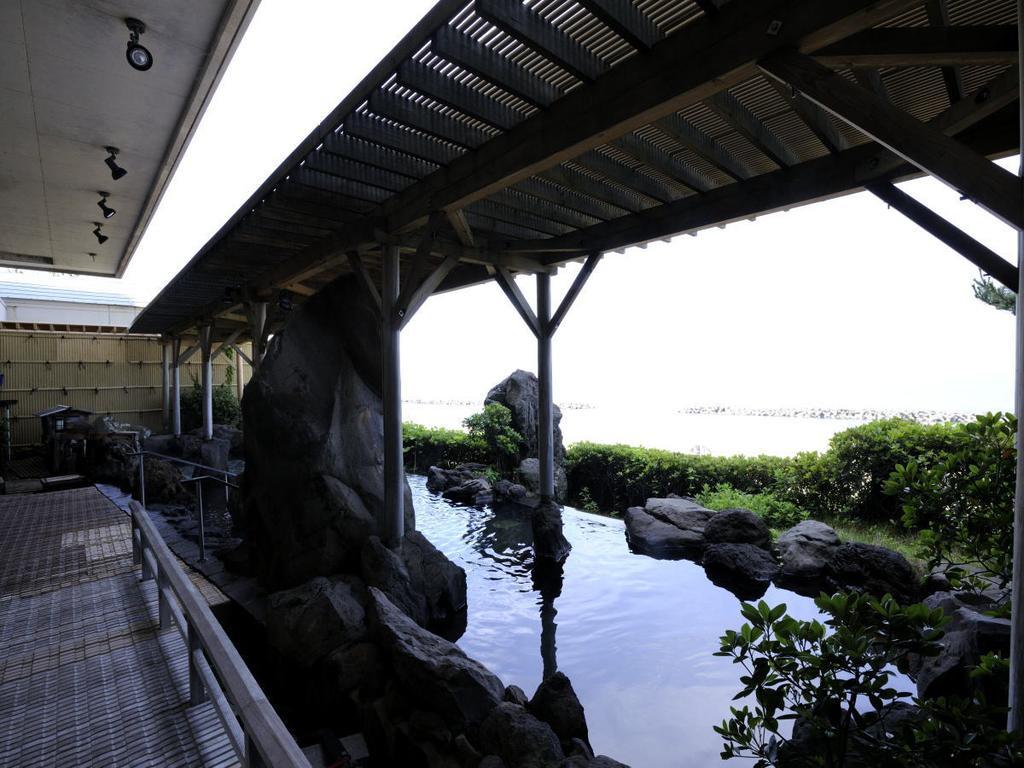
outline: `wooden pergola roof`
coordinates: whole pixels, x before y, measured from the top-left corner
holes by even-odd
[[[299,301],[341,274],[357,269],[378,282],[382,243],[402,247],[402,267],[422,276],[430,267],[446,263],[437,291],[486,281],[497,267],[513,273],[545,271],[579,258],[867,188],[910,216],[915,203],[891,186],[891,181],[930,171],[1011,224],[1020,225],[1019,188],[1006,171],[975,173],[979,156],[1005,155],[1018,147],[1016,6],[1013,0],[733,0],[441,0],[282,164],[135,321],[134,332],[175,333],[216,317],[219,328],[243,322],[242,302],[287,290]],[[997,279],[1015,280],[1015,268],[989,251],[976,257]]]

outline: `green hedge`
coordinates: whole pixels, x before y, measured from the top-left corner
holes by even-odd
[[[896,468],[914,458],[919,461],[956,449],[963,439],[964,427],[949,424],[927,425],[900,419],[886,419],[858,426],[833,435],[828,451],[803,453],[794,457],[758,456],[711,456],[676,453],[664,450],[582,442],[571,446],[565,454],[570,500],[606,511],[621,512],[630,506],[642,505],[647,498],[673,494],[698,496],[704,489],[727,485],[741,493],[754,494],[767,492],[814,515],[875,522],[899,521],[902,515],[899,498],[884,494],[884,483]],[[485,444],[462,431],[426,428],[415,424],[405,424],[406,465],[410,470],[423,472],[431,465],[451,466],[463,462],[493,463]]]

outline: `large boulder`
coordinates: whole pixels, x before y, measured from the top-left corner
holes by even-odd
[[[563,522],[559,505],[553,502],[546,502],[538,505],[531,513],[531,521],[535,558],[558,562],[564,561],[571,551],[571,545],[563,534]]]
[[[675,526],[683,530],[691,531],[695,534],[703,537],[705,527],[710,519],[717,514],[712,510],[705,508],[692,499],[676,497],[666,498],[648,498],[644,508],[646,512],[657,519]]]
[[[293,586],[314,577],[351,569],[366,537],[383,533],[376,528],[384,507],[383,450],[383,417],[381,399],[380,328],[376,307],[354,279],[343,277],[330,284],[291,313],[286,327],[272,338],[257,375],[247,385],[242,404],[246,466],[245,497],[246,521],[253,548],[255,570],[263,585],[272,590]],[[406,530],[414,529],[413,503],[407,486],[405,497]]]
[[[727,543],[732,544],[748,544],[768,550],[771,546],[771,533],[766,523],[757,515],[749,510],[739,509],[727,509],[717,513],[708,521],[704,528],[704,536],[707,544]]]
[[[537,495],[541,494],[540,465],[539,458],[525,458],[519,464],[517,473],[524,487],[531,493]],[[567,493],[567,477],[563,467],[556,462],[554,475],[555,487],[555,498],[559,501],[564,501]]]
[[[645,508],[633,507],[627,510],[624,517],[627,540],[632,551],[659,559],[679,559],[683,558],[698,559],[703,551],[704,543],[703,527],[682,528],[651,515]]]
[[[528,711],[549,725],[558,737],[566,753],[570,752],[573,740],[578,739],[589,746],[589,736],[584,709],[568,677],[560,672],[556,672],[541,683],[527,706]]]
[[[831,548],[826,573],[829,589],[836,591],[861,591],[880,597],[889,593],[900,603],[912,603],[918,598],[920,579],[907,559],[901,554],[880,546],[861,543],[845,543]]]
[[[365,613],[361,596],[361,585],[354,579],[316,577],[300,586],[271,594],[268,599],[267,621],[268,639],[273,647],[301,666],[309,667],[339,648],[355,644],[364,639],[366,634]]]
[[[501,704],[491,712],[480,728],[480,743],[486,752],[500,757],[508,768],[548,768],[558,765],[565,756],[558,738],[551,726],[537,718],[521,706],[507,702]]]
[[[508,408],[512,414],[512,426],[524,439],[527,456],[539,456],[538,444],[539,418],[539,387],[537,377],[532,373],[517,369],[503,381],[491,388],[484,401],[485,406],[491,403],[498,403]],[[560,425],[562,416],[560,408],[553,404],[554,459],[557,466],[563,465],[565,452]]]
[[[707,546],[704,552],[703,563],[708,578],[717,585],[727,589],[743,600],[753,600],[762,597],[773,579],[779,571],[779,567],[770,553],[758,546],[751,544],[715,543]]]
[[[454,644],[439,637],[424,629],[407,616],[378,589],[370,587],[368,608],[371,630],[389,658],[395,675],[408,695],[423,706],[440,714],[454,733],[478,727],[501,702],[504,694],[504,686],[499,678],[478,662],[470,658]]]
[[[178,466],[168,461],[147,456],[144,459],[144,475],[146,500],[147,504],[155,503],[176,504],[188,504],[195,495],[182,484],[183,476]],[[134,486],[134,494],[135,498],[141,498],[136,474]]]
[[[494,493],[491,484],[486,478],[476,477],[464,481],[443,491],[442,495],[448,500],[471,506],[481,506],[491,503],[494,497]]]
[[[840,545],[840,540],[834,529],[820,521],[804,520],[780,535],[776,542],[776,546],[782,566],[778,579],[780,584],[806,585],[812,588],[823,579],[834,548]]]

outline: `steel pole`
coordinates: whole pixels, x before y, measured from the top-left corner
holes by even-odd
[[[171,348],[167,341],[163,341],[161,345],[162,356],[161,367],[162,397],[162,430],[166,433],[171,427],[170,398],[170,364]]]
[[[203,440],[211,440],[213,436],[213,376],[212,343],[213,325],[205,325],[200,328],[200,339],[202,362],[202,392]]]
[[[180,337],[174,337],[172,344],[172,386],[173,390],[172,401],[172,419],[173,435],[180,436],[182,431],[181,424],[181,393],[180,370],[181,341]]]
[[[550,289],[550,275],[542,272],[537,274],[537,317],[540,328],[540,334],[538,340],[538,434],[537,438],[540,476],[540,494],[543,502],[552,501],[555,497],[554,472],[553,405],[551,332],[550,323],[551,312]]]
[[[1011,633],[1008,730],[1019,733],[1024,725],[1024,607],[1021,602],[1024,597],[1024,304],[1021,299],[1024,289],[1024,232],[1018,231],[1017,239],[1018,283],[1016,307],[1015,412],[1017,419],[1017,435],[1016,478],[1014,504],[1014,529],[1011,610]],[[1024,0],[1017,1],[1018,46],[1024,45]],[[1020,123],[1019,148],[1024,150],[1024,98],[1019,103],[1019,119]],[[1024,57],[1018,57],[1019,74],[1024,78]],[[1024,154],[1022,154],[1019,176],[1024,177]],[[1024,189],[1020,201],[1024,206]]]
[[[396,305],[400,290],[399,259],[399,249],[395,246],[383,246],[383,261],[382,323],[381,328],[384,449],[384,518],[382,527],[388,547],[399,548],[404,534],[404,468],[403,459],[400,366],[400,335]]]

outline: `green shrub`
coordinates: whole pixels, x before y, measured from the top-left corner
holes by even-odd
[[[505,406],[499,403],[489,403],[480,411],[466,418],[463,423],[467,430],[471,441],[482,442],[486,447],[489,458],[489,462],[504,470],[511,470],[518,457],[524,441],[522,436],[512,426],[512,412]]]
[[[586,488],[593,502],[599,509],[621,511],[630,506],[643,505],[648,497],[663,497],[671,493],[695,496],[706,486],[712,487],[725,483],[745,492],[757,493],[773,487],[777,475],[789,459],[769,456],[749,457],[723,457],[695,455],[621,445],[606,445],[584,442],[572,445],[566,452],[566,470],[571,497],[579,504],[578,489]]]
[[[821,501],[820,511],[837,516],[872,522],[895,522],[902,517],[899,500],[884,492],[885,483],[896,468],[912,460],[920,460],[956,448],[959,433],[956,426],[948,424],[924,425],[911,421],[896,418],[876,421],[846,430],[833,436],[829,449],[822,458],[823,464],[819,470],[826,479],[820,487]]]
[[[808,514],[791,502],[780,499],[770,492],[752,494],[739,491],[727,484],[718,484],[714,489],[706,485],[697,497],[697,501],[703,506],[716,511],[736,508],[745,509],[755,513],[770,527],[780,529],[787,529],[806,519]]]
[[[437,428],[430,428],[414,423],[404,423],[403,428],[403,436],[405,463],[407,470],[415,472],[424,472],[431,466],[451,467],[463,463],[489,463],[487,446],[483,441],[460,430]]]
[[[213,423],[240,427],[241,417],[241,408],[233,388],[227,384],[221,384],[213,387],[212,399],[213,403]],[[198,384],[194,384],[192,388],[183,390],[181,394],[181,408],[182,424],[185,432],[203,426],[203,409],[202,389]]]
[[[904,524],[913,530],[921,530],[922,553],[930,567],[944,570],[956,586],[984,588],[992,578],[1005,587],[1011,578],[1016,464],[1016,418],[1010,414],[997,413],[978,416],[975,421],[957,427],[957,446],[953,449],[911,460],[897,467],[885,485],[885,491],[902,507]]]
[[[1005,708],[986,702],[980,693],[971,698],[945,697],[914,701],[920,716],[897,719],[897,704],[912,697],[892,686],[893,671],[907,672],[911,656],[936,655],[946,620],[941,609],[930,609],[923,604],[900,607],[889,595],[880,600],[866,595],[822,595],[815,602],[828,618],[823,622],[797,620],[787,615],[785,605],[743,604],[741,611],[747,622],[740,630],[729,630],[721,639],[721,650],[714,655],[729,657],[745,671],[736,699],[752,697],[750,704],[731,707],[731,716],[714,729],[723,739],[722,759],[751,758],[754,768],[773,766],[820,766],[824,768],[869,765],[885,768],[983,768],[996,765],[1018,765],[1024,756],[1020,736],[1005,731]],[[1008,676],[1008,664],[994,655],[986,655],[973,674]],[[781,726],[786,720],[800,720],[799,741],[789,734],[798,732]]]

